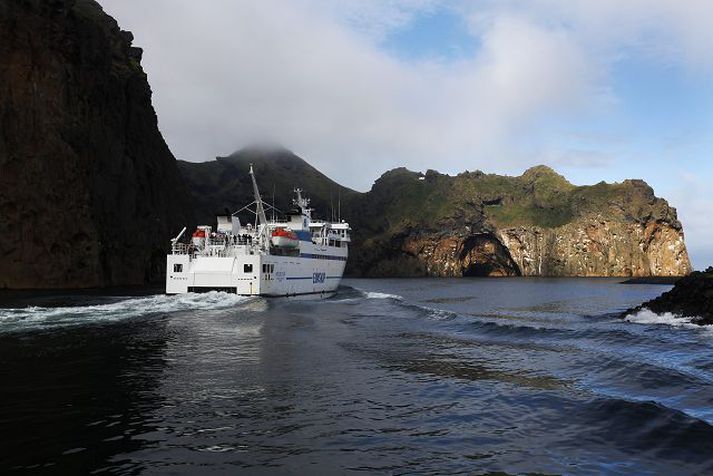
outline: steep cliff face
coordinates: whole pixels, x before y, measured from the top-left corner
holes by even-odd
[[[94,0],[28,0],[0,2],[0,257],[3,261],[0,288],[85,287],[144,283],[161,275],[168,238],[180,229],[180,224],[190,219],[190,202],[174,159],[159,132],[147,79],[140,65],[141,50],[131,46],[132,34],[121,30]]]
[[[509,228],[498,230],[498,237],[508,250],[523,275],[528,276],[680,276],[690,272],[690,265],[681,229],[669,223],[654,221],[646,223],[626,223],[614,221],[602,213],[581,218],[560,227],[549,229],[536,226]]]
[[[690,273],[691,267],[685,245],[682,227],[673,209],[642,181],[630,180],[621,183],[576,187],[547,167],[541,166],[528,170],[519,178],[467,172],[452,178],[429,170],[425,175],[398,169],[388,172],[377,181],[370,192],[361,197],[355,221],[355,242],[348,269],[354,274],[368,276],[399,275],[464,276],[679,276]]]

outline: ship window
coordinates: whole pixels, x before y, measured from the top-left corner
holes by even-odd
[[[183,265],[181,264],[174,264],[173,271],[177,273],[179,273],[183,272]]]
[[[244,264],[244,273],[252,273],[253,271],[253,265],[251,264]]]
[[[267,272],[267,266],[266,264],[262,264],[262,272],[265,273]]]
[[[271,264],[270,267],[270,272],[273,273],[274,271],[274,264]]]

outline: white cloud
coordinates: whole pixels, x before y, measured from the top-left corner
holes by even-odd
[[[666,62],[681,63],[693,69],[713,69],[713,37],[710,33],[710,20],[713,16],[713,2],[708,0],[532,0],[525,2],[485,2],[489,10],[499,12],[510,10],[525,11],[532,17],[546,23],[564,25],[576,32],[578,37],[595,53],[610,55],[610,59],[625,57],[630,54],[644,54],[651,58]],[[473,6],[483,7],[483,3],[476,0]]]
[[[294,0],[303,2],[303,6],[314,10],[327,9],[331,16],[343,22],[347,25],[365,34],[374,40],[383,40],[387,35],[408,25],[416,16],[432,12],[443,4],[443,0],[341,0],[337,2],[326,2],[322,0]]]
[[[592,180],[633,172],[623,162],[642,153],[634,146],[636,130],[605,127],[609,114],[628,105],[612,86],[613,67],[634,57],[708,77],[713,71],[713,40],[708,23],[713,16],[713,0],[461,0],[452,3],[441,0],[210,0],[101,0],[123,28],[134,31],[137,45],[145,48],[143,64],[150,78],[161,130],[176,157],[193,161],[209,160],[256,141],[280,142],[347,186],[365,189],[384,171],[395,166],[456,172],[466,169],[516,173],[540,161],[567,168],[599,167]],[[472,57],[448,63],[442,60],[409,62],[391,56],[379,45],[389,34],[405,28],[420,15],[426,15],[440,8],[451,8],[468,20],[476,52]],[[713,205],[704,199],[706,190],[692,185],[671,196],[679,206],[693,254],[703,256],[713,229],[707,213]],[[667,167],[679,171],[681,160],[675,157]]]
[[[673,191],[670,197],[671,204],[678,204],[678,216],[684,227],[686,242],[695,269],[701,270],[713,265],[713,251],[710,245],[710,238],[713,234],[713,221],[710,216],[713,209],[713,201],[710,197],[710,189],[709,182],[699,176],[688,173],[681,173],[676,177],[679,184]]]
[[[566,113],[580,106],[592,84],[593,74],[576,40],[564,29],[543,27],[523,16],[501,14],[481,32],[481,53],[474,59],[453,64],[402,62],[380,50],[376,41],[345,25],[343,18],[372,18],[385,11],[381,28],[396,28],[423,9],[434,8],[427,0],[409,9],[404,2],[391,2],[380,9],[373,1],[340,11],[341,17],[335,16],[334,8],[302,8],[311,2],[272,1],[256,2],[211,1],[205,2],[159,0],[138,2],[112,0],[104,3],[124,28],[134,30],[137,45],[146,47],[144,65],[155,93],[154,101],[164,136],[177,157],[197,162],[225,154],[259,138],[281,142],[336,178],[362,189],[387,168],[402,165],[423,169],[430,167],[450,171],[487,165],[493,156],[507,157],[511,139],[542,114]]]

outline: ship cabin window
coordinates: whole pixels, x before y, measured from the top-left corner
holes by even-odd
[[[251,264],[244,264],[244,273],[252,273],[253,271],[253,265]]]
[[[270,264],[272,265],[269,265],[270,273],[273,273],[274,271],[274,264]]]
[[[183,265],[181,264],[174,264],[173,269],[173,270],[175,273],[179,273],[183,272]]]

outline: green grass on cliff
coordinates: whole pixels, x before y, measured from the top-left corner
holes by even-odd
[[[383,216],[387,223],[378,231],[396,231],[409,227],[417,227],[435,230],[443,226],[490,226],[498,228],[533,225],[548,228],[561,226],[585,214],[599,213],[608,219],[618,220],[675,219],[666,202],[655,197],[650,187],[641,181],[631,180],[616,184],[601,183],[590,186],[575,186],[547,166],[537,166],[516,177],[503,176],[478,172],[466,172],[453,177],[430,171],[423,175],[402,168],[389,171],[381,177],[367,195],[370,213],[366,221],[377,221]]]
[[[598,214],[609,220],[634,221],[662,220],[677,223],[675,213],[664,200],[655,197],[651,188],[642,181],[630,180],[613,184],[600,183],[589,186],[575,186],[547,166],[532,167],[520,176],[504,176],[479,172],[465,172],[453,177],[430,170],[423,174],[399,168],[384,173],[367,193],[358,193],[334,182],[299,157],[284,149],[264,150],[255,148],[242,150],[230,156],[199,164],[179,161],[178,165],[199,207],[199,216],[204,220],[213,220],[216,213],[235,209],[252,200],[252,190],[248,173],[249,164],[253,163],[265,199],[271,202],[272,190],[276,191],[277,206],[282,209],[289,208],[293,188],[298,185],[306,190],[320,216],[328,217],[341,193],[342,215],[351,221],[361,237],[387,236],[414,230],[439,231],[445,228],[453,230],[481,230],[521,226],[537,226],[548,228],[562,226],[583,215]]]

